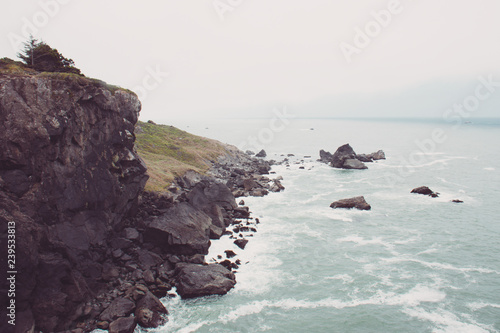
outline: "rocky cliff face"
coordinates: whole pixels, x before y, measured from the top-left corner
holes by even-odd
[[[111,88],[100,82],[65,74],[11,75],[0,74],[0,223],[2,230],[1,260],[5,261],[7,222],[16,222],[16,252],[17,288],[16,299],[17,325],[24,325],[28,330],[36,320],[38,328],[46,332],[63,331],[86,310],[80,308],[82,302],[93,296],[100,286],[94,276],[100,276],[106,256],[108,235],[118,228],[125,214],[136,205],[138,196],[143,189],[147,178],[145,165],[134,151],[134,128],[141,106],[135,94],[119,89]],[[2,297],[8,294],[4,290],[0,290]]]

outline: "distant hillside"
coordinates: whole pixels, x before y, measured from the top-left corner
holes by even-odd
[[[146,185],[146,190],[153,191],[166,191],[176,176],[182,176],[187,170],[193,170],[204,174],[211,167],[211,161],[214,161],[226,151],[225,145],[217,141],[197,136],[167,125],[159,125],[152,123],[147,123],[139,121],[136,126],[136,141],[135,145],[139,154],[147,165],[148,173],[150,177]]]

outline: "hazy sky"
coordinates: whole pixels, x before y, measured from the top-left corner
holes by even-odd
[[[30,33],[44,40],[67,57],[72,58],[85,75],[138,91],[143,101],[142,119],[163,120],[201,116],[267,116],[276,107],[286,106],[298,115],[327,116],[439,116],[455,102],[460,103],[475,91],[479,77],[500,83],[500,2],[496,0],[393,0],[389,1],[367,0],[163,0],[151,1],[65,0],[13,1],[3,1],[0,16],[3,31],[0,43],[0,55],[14,58],[18,49],[12,44]],[[474,109],[474,116],[498,116],[500,87],[495,88],[487,99]]]

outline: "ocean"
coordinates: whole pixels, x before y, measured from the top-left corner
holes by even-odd
[[[282,160],[290,154],[289,163],[273,167],[274,176],[283,176],[284,192],[271,194],[262,198],[243,198],[260,223],[244,251],[238,248],[226,237],[212,243],[207,262],[231,248],[242,263],[236,274],[238,283],[227,295],[185,300],[175,297],[162,300],[170,312],[169,321],[164,327],[140,332],[392,332],[500,332],[500,150],[500,122],[496,120],[465,120],[449,123],[432,120],[363,120],[274,118],[246,120],[229,119],[198,122],[175,122],[171,124],[186,131],[256,151],[265,148],[269,159]],[[388,159],[367,164],[369,170],[339,170],[317,162],[320,148],[331,152],[348,142],[357,153],[370,153],[382,149]],[[373,208],[369,211],[333,209],[329,207],[333,201],[361,195]],[[409,193],[413,188],[425,185],[441,195],[437,198]],[[464,203],[451,203],[457,198]]]

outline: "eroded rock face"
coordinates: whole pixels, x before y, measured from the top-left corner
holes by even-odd
[[[333,155],[326,151],[320,149],[320,162],[326,163],[335,168],[350,169],[367,169],[367,166],[363,163],[369,163],[378,160],[385,159],[385,154],[382,150],[369,154],[356,154],[352,147],[348,144],[339,147]]]
[[[103,83],[71,75],[48,74],[30,75],[0,75],[0,220],[3,225],[10,221],[16,221],[19,244],[18,283],[23,286],[17,305],[20,310],[31,311],[38,329],[48,332],[65,330],[73,318],[74,309],[92,294],[88,284],[92,279],[77,266],[82,262],[93,261],[101,256],[98,249],[104,246],[106,237],[135,203],[146,182],[145,166],[134,150],[134,128],[141,106],[135,94],[119,89],[112,92]],[[96,271],[100,270],[97,260]]]

